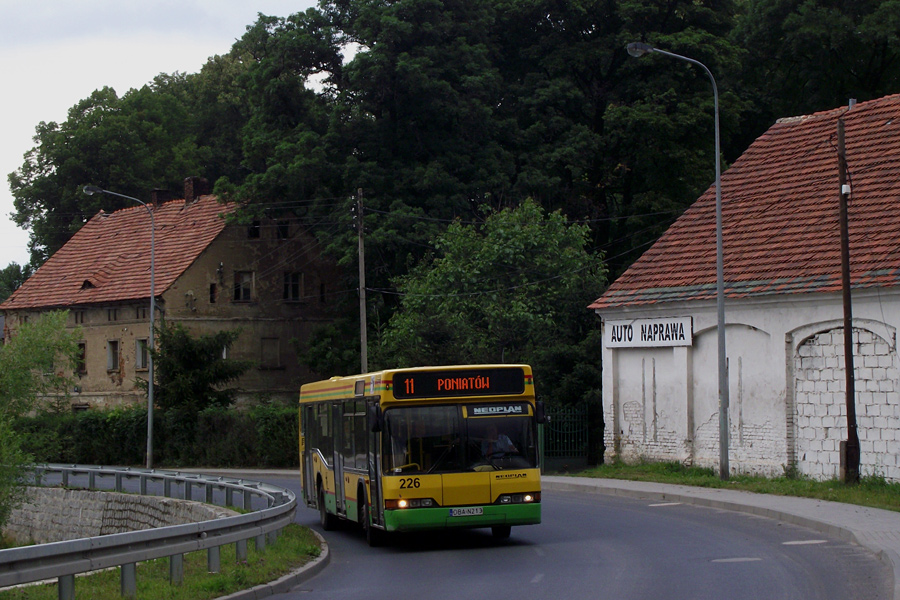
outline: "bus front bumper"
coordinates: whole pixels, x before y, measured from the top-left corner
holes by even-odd
[[[469,507],[449,507],[385,510],[385,518],[386,530],[403,532],[449,528],[475,528],[502,525],[514,526],[518,525],[537,524],[541,522],[541,503],[502,505],[489,505]]]

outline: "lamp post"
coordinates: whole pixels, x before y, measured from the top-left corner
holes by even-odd
[[[146,203],[136,198],[96,187],[97,186],[88,185],[83,187],[83,192],[88,195],[92,195],[100,193],[127,199],[142,205],[148,212],[151,222],[151,255],[150,278],[150,311],[148,349],[148,405],[147,428],[147,445],[146,468],[152,469],[153,463],[153,418],[154,396],[154,365],[152,353],[154,348],[155,289],[155,220],[152,208]]]
[[[718,95],[716,82],[710,70],[701,62],[684,56],[655,48],[645,43],[636,42],[626,45],[629,56],[640,57],[650,53],[657,53],[688,62],[702,68],[711,81],[714,97],[715,158],[716,218],[716,254],[718,365],[720,468],[720,479],[727,480],[729,476],[728,450],[729,442],[728,408],[729,404],[729,393],[726,351],[724,295],[724,273],[722,218],[720,146]]]

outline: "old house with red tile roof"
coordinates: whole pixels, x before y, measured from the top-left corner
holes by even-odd
[[[156,321],[180,322],[196,335],[224,329],[240,329],[241,333],[228,356],[252,361],[256,366],[237,383],[243,400],[262,396],[295,400],[301,383],[318,377],[299,365],[292,340],[306,340],[316,324],[328,319],[325,308],[328,294],[336,289],[337,266],[321,257],[316,241],[293,221],[258,221],[248,225],[226,224],[225,216],[235,208],[205,193],[194,177],[187,180],[184,199],[152,204],[155,224],[154,290],[157,310]],[[150,216],[142,205],[107,213],[100,211],[0,306],[6,318],[4,333],[13,336],[20,323],[50,310],[69,310],[69,327],[79,327],[83,337],[77,383],[68,400],[76,408],[121,406],[146,400],[146,393],[135,384],[138,378],[146,380],[148,367],[151,225]]]
[[[729,461],[732,471],[781,474],[786,467],[817,478],[838,477],[840,441],[847,439],[841,287],[837,121],[844,119],[849,190],[849,218],[856,411],[861,450],[861,472],[900,481],[900,383],[896,337],[900,321],[900,94],[806,116],[778,120],[722,176],[726,342],[729,379]],[[603,321],[603,393],[607,456],[681,461],[714,468],[719,462],[715,240],[715,190],[713,185],[591,306]]]

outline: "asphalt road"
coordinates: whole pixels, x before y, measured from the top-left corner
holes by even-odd
[[[487,530],[479,530],[399,536],[386,548],[370,548],[353,524],[332,532],[320,531],[316,511],[300,506],[297,521],[326,535],[332,555],[330,564],[319,574],[278,599],[434,599],[489,598],[495,600],[533,598],[581,598],[694,600],[713,599],[881,600],[890,598],[888,570],[870,551],[804,528],[746,514],[674,503],[660,503],[592,494],[544,492],[542,525],[514,528],[510,540],[496,542]],[[295,490],[300,495],[298,478],[259,477],[265,481]]]

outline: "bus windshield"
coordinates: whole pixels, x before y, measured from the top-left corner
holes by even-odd
[[[405,407],[393,408],[385,411],[384,442],[384,468],[386,473],[432,473],[537,468],[537,451],[534,435],[533,422],[526,408],[522,414],[492,416],[464,417],[463,406]]]

